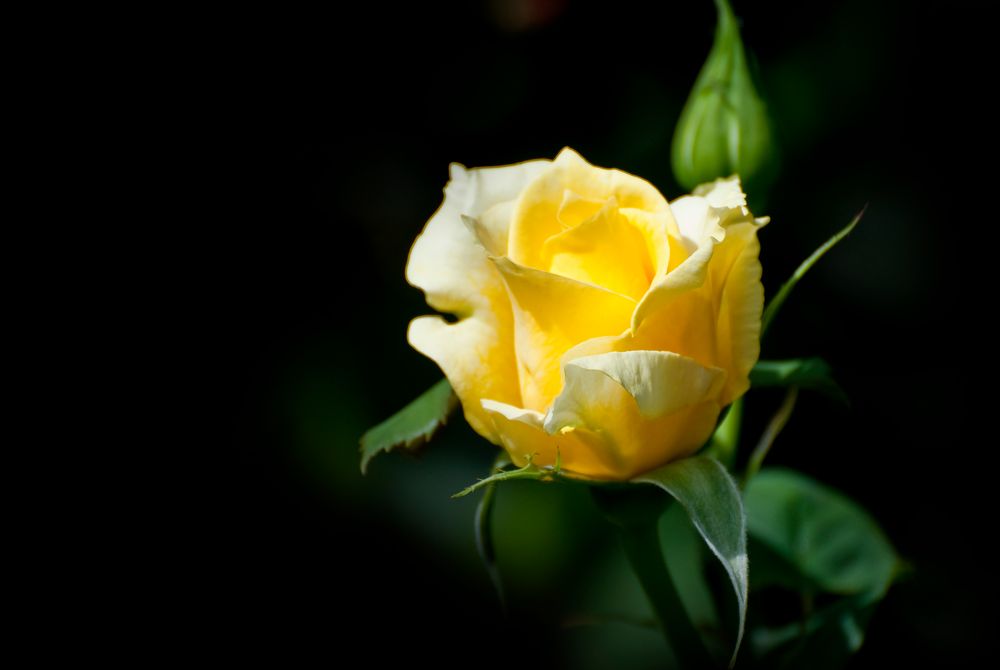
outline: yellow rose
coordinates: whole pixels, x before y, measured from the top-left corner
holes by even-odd
[[[443,203],[413,245],[406,269],[407,281],[424,291],[429,305],[458,319],[452,323],[439,316],[423,316],[411,322],[407,338],[414,348],[437,362],[456,391],[470,426],[493,443],[503,446],[516,464],[554,465],[559,453],[564,470],[599,479],[622,480],[695,452],[710,436],[722,408],[747,391],[748,374],[758,357],[763,294],[757,230],[766,220],[751,217],[737,177],[701,186],[670,204],[650,183],[624,172],[593,167],[573,150],[564,149],[554,161],[540,160],[502,167],[468,169],[453,163]]]

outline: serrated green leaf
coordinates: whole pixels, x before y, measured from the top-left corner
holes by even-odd
[[[819,357],[782,360],[759,360],[750,373],[751,388],[784,387],[795,386],[819,391],[844,402],[848,401],[845,392],[833,379],[831,369],[828,363]]]
[[[737,600],[739,619],[736,643],[730,663],[734,663],[743,637],[747,606],[748,572],[746,541],[746,518],[740,493],[729,473],[716,459],[705,456],[694,456],[671,463],[634,479],[634,483],[651,484],[664,490],[681,503],[695,527],[708,547],[721,563],[730,579]]]
[[[784,283],[764,311],[762,319],[761,337],[763,338],[776,315],[792,290],[807,272],[831,249],[854,229],[864,214],[864,210],[861,210],[848,225],[829,239],[808,257],[795,271],[790,279]]]
[[[437,383],[401,410],[388,419],[367,431],[361,438],[361,472],[365,473],[369,462],[375,455],[399,448],[414,449],[428,441],[440,426],[444,424],[448,416],[458,406],[458,401],[447,379],[443,379]]]
[[[877,601],[884,594],[895,576],[899,563],[897,554],[876,523],[861,507],[841,494],[795,471],[775,468],[764,468],[749,482],[745,494],[750,536],[765,545],[797,571],[801,582],[811,588],[840,595],[865,595]]]

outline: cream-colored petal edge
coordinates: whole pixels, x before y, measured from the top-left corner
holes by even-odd
[[[592,413],[583,409],[587,406],[602,402],[606,394],[602,391],[608,380],[621,387],[635,400],[640,415],[645,419],[657,418],[677,411],[685,407],[718,397],[725,381],[726,372],[719,368],[703,366],[692,359],[672,352],[671,351],[616,351],[580,357],[566,363],[564,371],[566,382],[563,392],[556,398],[544,424],[547,432],[554,433],[569,427],[586,427],[592,430],[600,430],[606,427],[587,425],[585,417]]]
[[[527,183],[544,170],[551,161],[533,161],[512,166],[469,170],[458,164],[451,165],[451,179],[445,189],[445,197],[437,212],[430,218],[411,250],[406,269],[406,278],[413,285],[424,290],[428,303],[437,310],[455,314],[460,320],[451,324],[437,316],[420,317],[411,322],[408,333],[410,345],[439,364],[461,401],[466,418],[474,430],[495,443],[499,443],[499,437],[480,403],[483,397],[517,404],[521,402],[514,348],[513,318],[505,285],[487,255],[487,251],[462,217],[487,221],[490,245],[506,237],[501,218],[502,204],[515,199]]]
[[[482,289],[484,285],[495,284],[497,279],[473,233],[463,221],[462,216],[478,219],[489,210],[502,203],[516,199],[527,183],[543,172],[552,162],[542,160],[501,167],[468,169],[456,163],[450,166],[450,180],[444,190],[445,198],[436,213],[430,218],[411,249],[406,268],[406,281],[425,292],[429,304],[440,311],[466,315],[478,306],[487,306],[489,302]],[[493,230],[491,237],[498,237],[500,231]]]

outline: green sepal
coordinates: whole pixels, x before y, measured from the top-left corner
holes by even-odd
[[[450,497],[455,498],[463,497],[482,488],[492,486],[499,482],[515,480],[551,480],[560,475],[560,467],[558,461],[555,467],[550,466],[540,467],[535,465],[529,460],[524,466],[513,470],[505,470],[498,468],[496,472],[456,493]]]
[[[774,442],[789,420],[794,409],[798,393],[798,386],[790,386],[782,403],[769,422],[748,460],[743,479],[744,488],[749,481],[757,474],[761,467]]]
[[[729,666],[734,663],[742,641],[745,626],[748,591],[747,524],[741,494],[730,474],[717,460],[708,456],[695,456],[676,461],[633,479],[632,483],[652,485],[665,491],[682,505],[695,528],[711,551],[721,563],[729,578],[736,598],[739,615],[738,631]]]
[[[400,448],[412,450],[427,442],[440,427],[445,424],[448,416],[458,405],[458,400],[447,379],[443,379],[391,417],[367,431],[361,438],[361,472],[365,474],[369,462],[375,455]]]
[[[792,290],[811,268],[831,249],[851,232],[857,225],[864,213],[864,209],[852,219],[848,225],[829,239],[800,264],[791,277],[780,288],[778,292],[765,309],[762,317],[761,338],[763,338],[778,312]]]

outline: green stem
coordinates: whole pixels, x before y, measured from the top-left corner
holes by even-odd
[[[701,636],[691,621],[667,568],[659,539],[658,522],[670,500],[654,487],[632,487],[628,489],[596,486],[590,488],[593,499],[608,519],[620,529],[626,555],[656,615],[668,644],[673,650],[680,667],[689,670],[713,669],[718,667],[705,646]]]
[[[497,485],[495,481],[485,487],[482,497],[477,507],[474,527],[477,549],[496,591],[500,604],[501,610],[506,614],[507,610],[502,578],[497,564],[492,532],[493,511]],[[498,457],[497,464],[502,463]],[[503,466],[496,464],[494,468]]]
[[[685,670],[717,667],[703,643],[701,636],[689,618],[686,610],[666,567],[659,539],[658,526],[654,524],[622,527],[622,537],[626,554],[661,624],[663,632],[675,654],[680,665]]]

